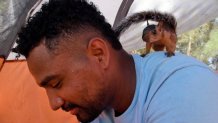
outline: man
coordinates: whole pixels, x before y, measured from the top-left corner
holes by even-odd
[[[27,24],[18,35],[18,46],[13,50],[24,55],[27,59],[28,66],[30,71],[35,78],[38,85],[45,88],[50,102],[51,108],[55,110],[62,108],[63,110],[68,111],[72,114],[77,116],[78,120],[82,122],[105,123],[216,123],[218,120],[218,78],[216,74],[205,65],[194,59],[178,53],[168,59],[163,52],[152,53],[145,57],[141,57],[138,55],[130,55],[124,51],[114,32],[101,14],[94,5],[89,3],[84,0],[52,0],[43,6],[41,11],[28,20]]]

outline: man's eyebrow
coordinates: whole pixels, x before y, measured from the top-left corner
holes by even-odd
[[[58,76],[56,75],[52,75],[45,77],[39,84],[40,87],[44,87],[48,85],[50,81],[56,78]]]

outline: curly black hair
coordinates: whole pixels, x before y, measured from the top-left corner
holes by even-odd
[[[82,28],[91,27],[100,32],[103,37],[107,39],[114,49],[119,50],[123,48],[111,26],[105,19],[105,18],[92,2],[88,2],[85,0],[50,0],[49,2],[43,5],[40,11],[33,16],[28,19],[26,26],[22,27],[21,31],[18,34],[17,45],[12,51],[23,55],[27,58],[31,50],[40,44],[41,41],[44,37],[46,40],[45,44],[48,49],[49,48],[58,43],[51,39],[58,38],[63,33],[69,33],[76,32]]]

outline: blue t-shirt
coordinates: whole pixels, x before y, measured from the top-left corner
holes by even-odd
[[[117,117],[114,116],[113,110],[106,110],[96,119],[91,123],[218,123],[218,75],[213,71],[209,69],[206,65],[195,59],[179,53],[176,53],[176,55],[171,57],[166,57],[164,52],[155,52],[143,57],[137,55],[133,55],[134,60],[135,64],[136,74],[136,88],[133,100],[129,107],[121,116]]]

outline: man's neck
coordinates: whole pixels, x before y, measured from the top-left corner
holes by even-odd
[[[116,94],[114,99],[113,108],[115,111],[115,115],[118,116],[125,112],[131,104],[132,100],[133,101],[136,85],[136,74],[134,61],[132,56],[128,54],[124,51],[121,51],[120,55],[118,58],[118,62],[119,62],[117,67],[118,67],[120,71],[118,71],[119,73],[119,78],[116,88]]]

